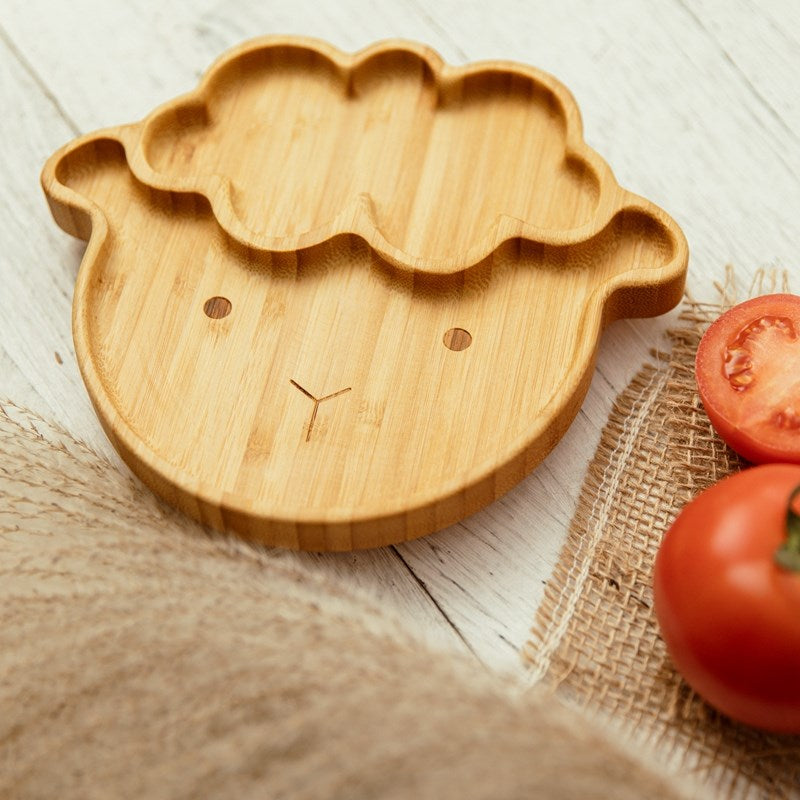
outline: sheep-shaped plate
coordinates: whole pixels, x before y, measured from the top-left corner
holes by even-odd
[[[126,462],[157,493],[203,522],[275,545],[316,550],[342,550],[390,544],[441,529],[496,499],[539,463],[569,427],[588,389],[601,330],[612,319],[663,314],[681,298],[688,256],[686,241],[676,223],[655,205],[620,188],[604,161],[584,143],[577,105],[562,84],[536,69],[500,61],[451,68],[427,48],[404,42],[383,42],[351,56],[314,40],[269,37],[241,45],[218,60],[194,92],[163,105],[140,123],[102,130],[66,145],[49,159],[41,176],[55,219],[67,232],[89,240],[74,291],[73,330],[79,365],[101,423]]]

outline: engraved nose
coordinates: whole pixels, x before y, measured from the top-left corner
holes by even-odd
[[[307,430],[306,439],[307,443],[310,440],[312,431],[316,420],[319,405],[323,402],[334,398],[350,391],[352,387],[343,388],[337,391],[321,397],[317,397],[306,389],[293,379],[290,379],[290,383],[313,402],[313,408]]]

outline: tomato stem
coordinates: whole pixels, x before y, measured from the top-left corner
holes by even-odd
[[[794,510],[794,501],[800,494],[800,484],[790,494],[787,506],[786,526],[787,536],[786,541],[776,550],[774,558],[778,566],[789,571],[800,572],[800,515]]]

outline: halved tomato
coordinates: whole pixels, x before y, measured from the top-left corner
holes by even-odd
[[[800,463],[800,295],[774,294],[754,298],[732,308],[721,316],[708,328],[699,345],[695,371],[700,398],[712,424],[724,441],[745,459],[754,463],[781,462]]]

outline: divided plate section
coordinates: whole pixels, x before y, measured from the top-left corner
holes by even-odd
[[[165,105],[145,121],[137,147],[132,147],[134,172],[148,184],[166,189],[200,192],[210,199],[221,224],[240,239],[268,250],[289,252],[325,241],[340,233],[357,233],[386,259],[409,268],[448,272],[469,267],[515,236],[555,243],[581,240],[605,226],[623,199],[605,164],[582,141],[579,115],[570,94],[551,77],[530,68],[500,64],[450,68],[428,49],[412,45],[380,45],[350,57],[320,43],[269,41],[243,47],[213,66],[198,91]]]

